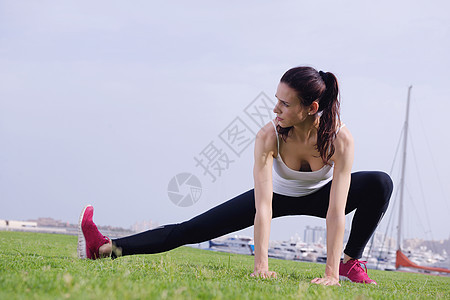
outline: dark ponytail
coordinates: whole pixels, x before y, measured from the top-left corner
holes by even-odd
[[[320,120],[316,147],[320,154],[320,156],[325,163],[328,163],[335,151],[334,142],[337,132],[337,127],[340,122],[340,113],[339,92],[337,80],[333,73],[318,71],[310,67],[297,67],[287,71],[282,77],[280,81],[286,84],[297,92],[298,97],[303,106],[309,106],[316,100],[319,105],[318,113],[320,114]],[[277,126],[278,132],[285,141],[292,127],[284,128]]]
[[[319,101],[319,111],[322,111],[319,125],[317,143],[317,148],[319,149],[322,159],[326,162],[328,162],[335,152],[334,142],[337,132],[337,127],[340,122],[340,114],[339,89],[337,80],[333,73],[320,71],[319,74],[323,80],[326,86],[326,88]]]

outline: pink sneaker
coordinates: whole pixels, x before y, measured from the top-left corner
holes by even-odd
[[[107,237],[102,235],[93,221],[93,208],[91,205],[87,205],[83,209],[79,219],[78,230],[78,242],[77,249],[78,257],[82,259],[96,259],[100,257],[99,253],[99,249],[101,246],[110,242],[110,239]]]
[[[344,264],[342,260],[340,263],[339,270],[339,276],[340,280],[349,280],[353,282],[369,284],[373,284],[377,285],[377,283],[373,280],[368,277],[367,272],[366,261],[360,261],[356,259],[352,259]],[[365,268],[365,272],[361,265],[362,263]]]

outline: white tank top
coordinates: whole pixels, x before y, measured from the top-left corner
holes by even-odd
[[[325,185],[332,180],[334,165],[333,161],[330,165],[325,165],[319,170],[311,172],[304,172],[291,169],[284,163],[279,152],[279,138],[274,121],[272,121],[277,137],[277,145],[278,153],[273,162],[273,192],[283,195],[295,197],[304,196],[313,193]]]

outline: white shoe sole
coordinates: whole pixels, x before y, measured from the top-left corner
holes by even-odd
[[[86,259],[87,258],[86,249],[86,240],[81,227],[84,214],[87,207],[92,206],[90,205],[86,205],[83,209],[80,215],[78,225],[78,235],[77,252],[78,258],[82,259]]]
[[[349,279],[349,278],[345,276],[339,275],[339,280],[342,281],[346,281],[353,282],[353,281]],[[371,282],[373,283],[367,283],[365,284],[370,284],[377,285],[377,283],[375,282]]]

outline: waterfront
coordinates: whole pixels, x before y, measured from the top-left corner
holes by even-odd
[[[326,230],[321,227],[311,227],[307,226],[304,231],[303,239],[297,235],[286,241],[270,240],[268,252],[269,257],[278,259],[309,262],[326,263],[326,247],[324,243],[326,239]],[[404,240],[404,252],[412,262],[424,266],[437,267],[449,269],[450,265],[449,251],[450,239],[438,241],[425,241],[418,239]],[[395,240],[380,233],[376,232],[367,246],[361,259],[369,269],[388,270],[396,270],[395,265],[396,257]],[[26,221],[0,220],[0,230],[61,234],[70,235],[77,235],[78,225],[47,218],[38,218],[40,219]],[[254,255],[254,245],[252,236],[227,235],[201,244],[193,244],[188,246],[209,250],[248,255]],[[108,226],[99,226],[102,233],[111,238],[116,238],[134,234],[158,226],[151,222],[133,224],[134,230]],[[348,238],[347,232],[343,243],[345,244]]]

